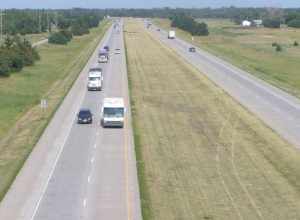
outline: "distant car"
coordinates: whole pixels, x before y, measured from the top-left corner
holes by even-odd
[[[79,113],[77,115],[77,120],[78,124],[91,124],[93,120],[93,116],[90,110],[86,108],[82,108],[84,109],[80,109]]]
[[[116,49],[115,50],[115,54],[120,54],[121,52],[122,51],[118,48]]]
[[[104,51],[105,49],[108,53],[110,50],[109,46],[105,45],[107,46],[104,46]]]
[[[189,52],[194,52],[192,53],[196,52],[196,51],[195,47],[190,47],[189,50]]]
[[[159,27],[157,30],[158,31],[160,31]]]

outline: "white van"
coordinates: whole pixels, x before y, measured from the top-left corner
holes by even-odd
[[[168,33],[168,39],[175,39],[176,35],[174,30],[170,30]]]
[[[116,98],[104,98],[102,107],[101,112],[101,123],[103,127],[119,127],[123,128],[124,126],[124,121],[126,109],[125,110],[124,99],[122,98],[118,98],[114,97]]]
[[[89,70],[88,80],[88,84],[87,87],[89,91],[96,90],[96,91],[100,91],[102,90],[103,82],[103,78],[102,69],[99,67],[94,67]]]

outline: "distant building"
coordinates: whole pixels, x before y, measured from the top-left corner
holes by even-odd
[[[252,25],[251,21],[245,20],[243,21],[242,22],[242,26],[245,27],[250,27]]]
[[[255,20],[253,20],[253,25],[257,27],[261,27],[263,25],[263,21],[259,19]]]

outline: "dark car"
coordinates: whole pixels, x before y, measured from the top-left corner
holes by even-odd
[[[79,113],[77,115],[77,120],[78,124],[91,124],[93,120],[93,116],[90,110],[88,109],[80,109]]]
[[[104,50],[106,50],[108,52],[110,50],[109,46],[104,46]]]
[[[190,47],[189,50],[189,52],[196,52],[196,51],[195,47]]]

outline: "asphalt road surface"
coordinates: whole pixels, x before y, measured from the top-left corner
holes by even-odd
[[[28,220],[74,220],[85,219],[142,220],[141,214],[139,193],[130,112],[125,52],[121,25],[120,31],[110,28],[106,35],[91,58],[57,112],[21,171],[0,206],[0,219],[13,220],[17,219]],[[100,107],[104,97],[124,97],[127,108],[125,125],[123,129],[103,129],[100,125]],[[103,91],[86,91],[88,68],[96,64],[97,51],[105,45],[109,45],[111,49],[111,57],[109,63],[102,64],[104,75],[104,86]],[[90,125],[80,125],[76,123],[76,114],[81,107],[87,107],[91,109],[94,115],[94,122]],[[114,48],[121,48],[121,54],[114,54]]]
[[[300,148],[300,100],[279,89],[274,87],[244,71],[213,55],[197,47],[195,53],[188,52],[188,50],[192,45],[178,38],[174,39],[167,39],[167,32],[163,30],[158,31],[156,26],[153,24],[149,31],[162,42],[176,51],[184,59],[197,68],[215,83],[222,88],[244,106],[259,117],[262,120],[270,127],[292,144],[299,148]]]

